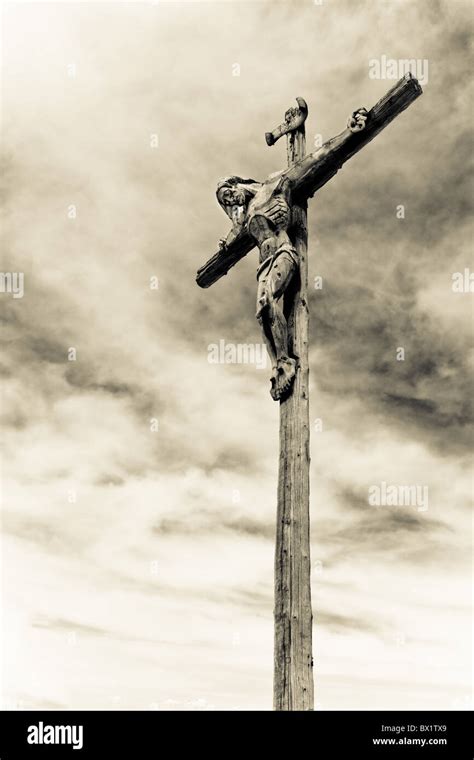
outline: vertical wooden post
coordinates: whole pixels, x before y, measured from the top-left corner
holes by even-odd
[[[285,173],[300,205],[292,205],[292,218],[289,233],[299,257],[299,271],[285,294],[285,314],[288,326],[289,354],[297,360],[297,370],[290,397],[280,402],[280,444],[275,569],[274,710],[314,710],[312,659],[312,619],[310,573],[309,456],[308,325],[309,318],[307,298],[308,282],[307,239],[307,199],[334,176],[344,163],[375,137],[422,93],[419,83],[411,74],[405,74],[370,111],[360,108],[353,112],[346,128],[300,164]],[[230,244],[220,248],[197,272],[197,285],[207,288],[224,275],[258,243],[250,233],[247,218],[236,237],[230,234]],[[297,98],[298,109],[287,109],[285,121],[272,132],[264,133],[269,147],[286,134],[288,141],[288,163],[290,167],[305,157],[304,121],[308,110],[304,98]],[[265,185],[275,179],[273,174],[263,184],[262,203],[268,202]]]
[[[312,619],[310,565],[309,467],[310,461],[309,436],[309,398],[308,333],[309,313],[307,299],[308,277],[307,246],[307,203],[293,207],[291,237],[299,257],[299,277],[295,275],[295,282],[286,306],[289,334],[290,355],[297,359],[298,367],[292,392],[288,398],[280,402],[280,443],[275,568],[275,601],[274,680],[274,710],[314,710],[312,644]],[[305,125],[287,135],[288,162],[289,166],[305,156]]]

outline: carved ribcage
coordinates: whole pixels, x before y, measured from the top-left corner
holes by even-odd
[[[276,196],[278,197],[273,197],[265,211],[265,216],[277,229],[284,229],[288,226],[290,217],[288,204],[283,198]]]

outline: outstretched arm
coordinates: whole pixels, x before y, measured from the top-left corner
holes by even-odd
[[[380,101],[368,112],[362,108],[355,110],[349,119],[347,128],[342,132],[322,145],[320,149],[309,155],[285,171],[291,183],[295,200],[305,200],[310,197],[332,177],[337,173],[344,163],[368,143],[421,94],[422,90],[418,82],[411,74],[407,74],[392,87]]]
[[[239,236],[244,232],[243,225],[234,225],[229,232],[226,238],[219,239],[219,249],[224,251],[236,241]]]
[[[370,115],[366,109],[362,107],[354,111],[348,119],[346,129],[325,143],[316,151],[306,156],[287,170],[286,174],[295,195],[303,191],[306,198],[311,196],[334,175],[335,175],[345,161],[357,151],[367,140],[360,133],[366,129],[366,122]]]

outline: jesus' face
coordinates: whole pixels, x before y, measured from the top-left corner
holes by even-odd
[[[233,186],[225,186],[218,191],[218,200],[233,223],[237,227],[243,224],[245,216],[245,209],[247,198],[245,191],[238,185]]]
[[[244,206],[246,201],[246,197],[245,193],[243,189],[237,185],[233,187],[225,187],[220,190],[218,196],[219,200],[222,205],[226,207],[239,206]]]

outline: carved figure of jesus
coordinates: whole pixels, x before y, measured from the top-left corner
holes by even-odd
[[[219,243],[221,251],[231,244],[244,229],[254,240],[259,249],[259,266],[257,272],[257,305],[256,316],[259,321],[272,365],[271,386],[270,392],[273,400],[283,399],[290,390],[296,373],[296,359],[289,356],[287,323],[284,311],[284,295],[298,268],[298,255],[288,233],[291,222],[292,186],[298,172],[293,168],[272,174],[263,183],[235,176],[231,176],[219,182],[216,194],[219,203],[233,224],[229,235]],[[360,108],[352,114],[348,122],[349,130],[356,132],[364,128],[367,115],[366,109]],[[301,163],[301,170],[308,171],[311,162],[320,157],[318,152],[305,157]]]

